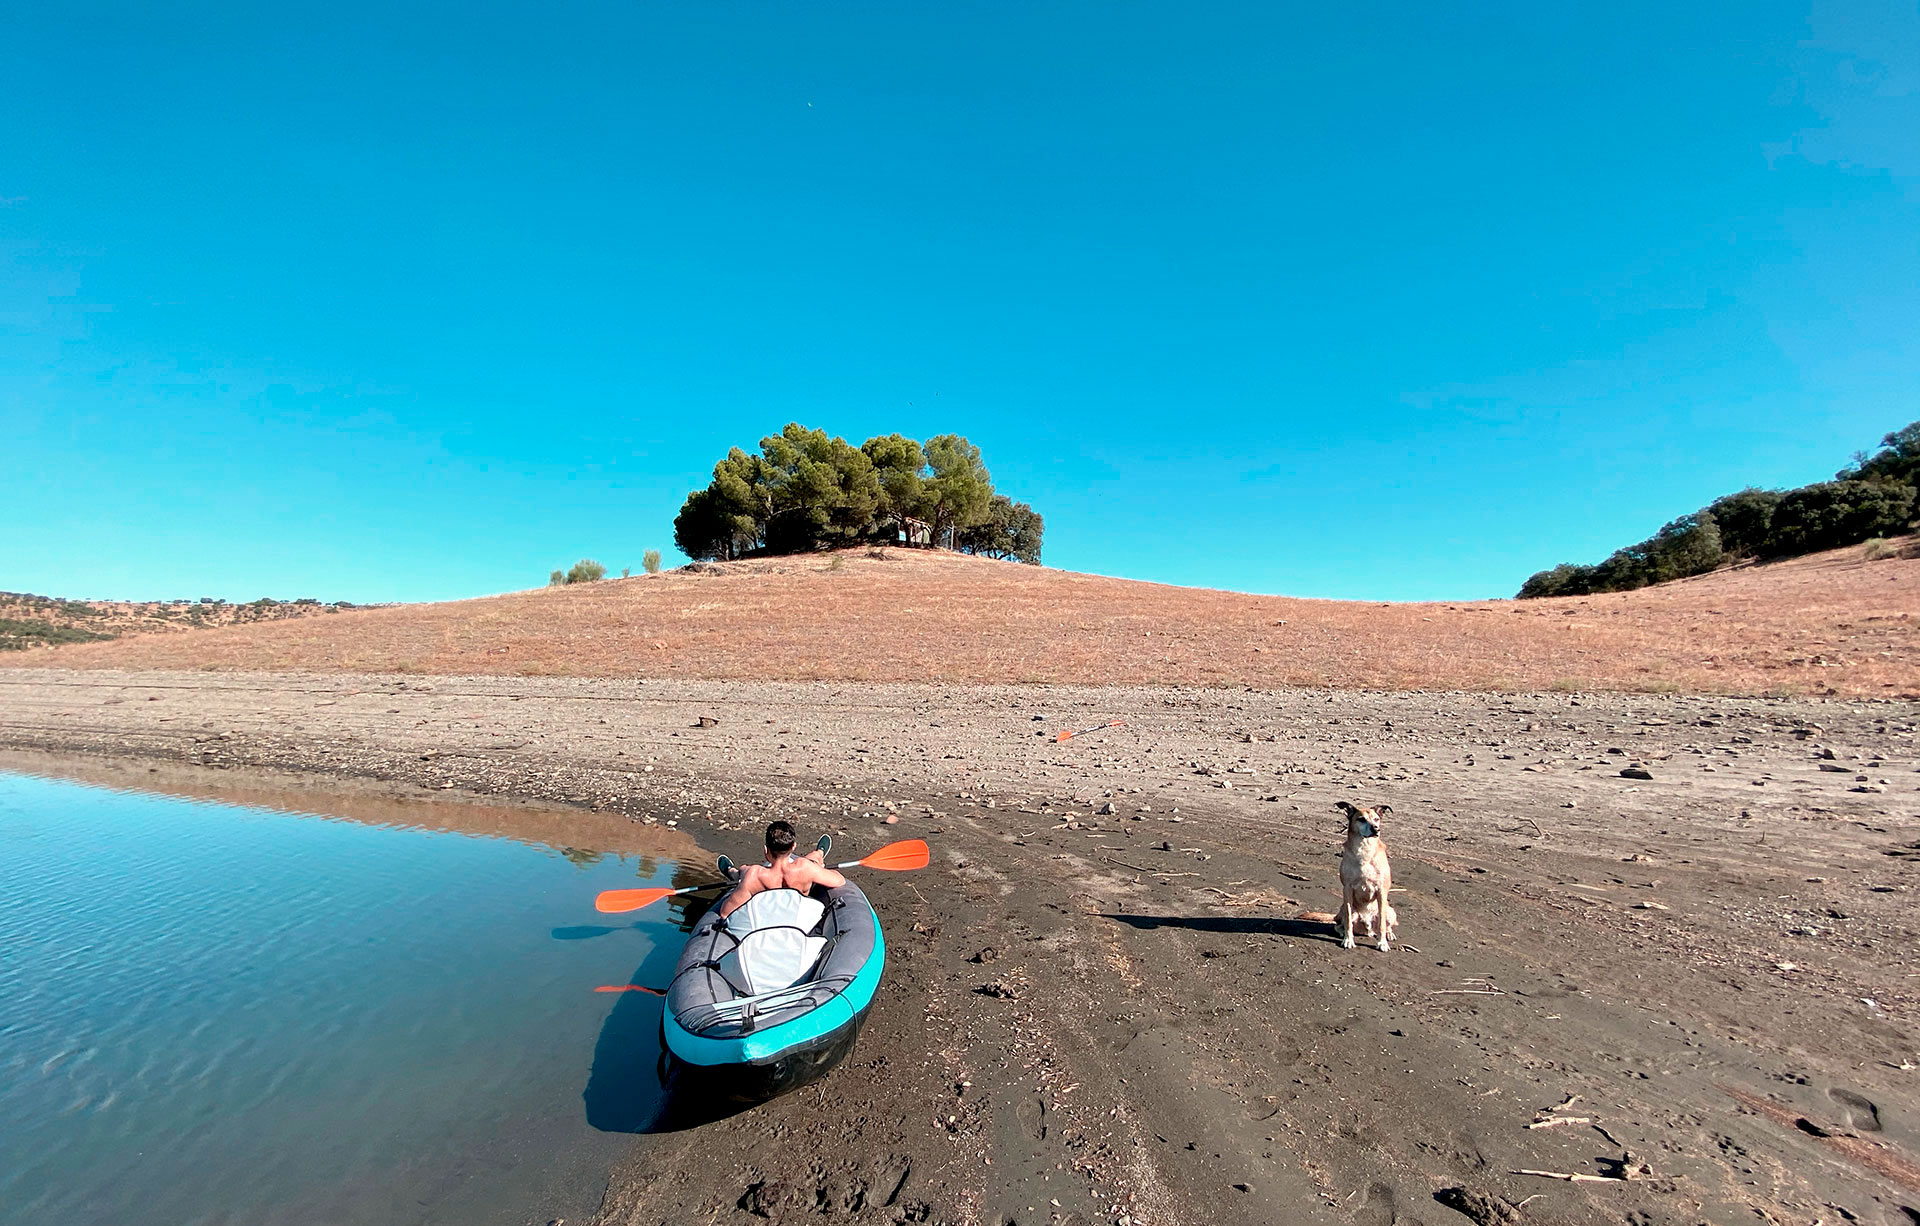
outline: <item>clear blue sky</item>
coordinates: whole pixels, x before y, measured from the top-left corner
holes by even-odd
[[[1390,599],[1508,595],[1536,568],[1598,558],[1727,490],[1818,480],[1920,412],[1920,4],[1385,5],[1162,4],[733,2],[512,5],[105,5],[30,1],[8,8],[0,69],[0,588],[99,597],[434,599],[527,587],[582,555],[638,570],[644,548],[671,550],[671,517],[721,454],[795,420],[851,438],[960,431],[981,446],[999,487],[1043,512],[1051,566],[1262,592]]]

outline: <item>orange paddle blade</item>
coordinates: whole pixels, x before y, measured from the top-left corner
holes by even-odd
[[[1124,721],[1114,720],[1104,724],[1099,724],[1079,729],[1064,730],[1054,738],[1054,744],[1062,743],[1075,736],[1109,728],[1120,727],[1126,727]]]
[[[926,868],[930,862],[930,850],[925,840],[913,839],[898,842],[882,847],[856,863],[865,868],[899,871]]]
[[[677,892],[671,888],[611,890],[602,892],[595,899],[596,910],[605,913],[617,913],[639,909]]]
[[[630,991],[637,991],[664,997],[668,994],[664,990],[642,985],[626,984],[622,985],[604,985],[595,987],[594,991],[598,993],[614,993]]]

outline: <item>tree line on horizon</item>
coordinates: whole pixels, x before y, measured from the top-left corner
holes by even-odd
[[[1775,560],[1913,532],[1920,478],[1920,420],[1884,436],[1879,452],[1859,454],[1831,480],[1786,490],[1749,487],[1717,499],[1704,508],[1669,522],[1647,540],[1622,548],[1597,565],[1562,564],[1533,574],[1517,592],[1520,599],[1624,591],[1709,572],[1728,563],[1749,559]]]
[[[1044,519],[1029,506],[996,491],[978,448],[957,434],[941,434],[921,443],[898,433],[871,438],[856,448],[843,439],[790,422],[779,434],[761,438],[757,454],[735,446],[715,466],[710,484],[689,494],[674,522],[674,542],[690,559],[731,560],[749,556],[799,553],[862,543],[908,543],[943,545],[963,552],[1039,565]]]

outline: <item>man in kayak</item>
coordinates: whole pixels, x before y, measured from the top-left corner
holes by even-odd
[[[845,885],[846,878],[838,871],[825,867],[825,857],[831,845],[831,837],[823,835],[813,850],[803,856],[793,855],[797,836],[792,825],[781,819],[769,824],[765,833],[766,859],[761,865],[738,867],[723,855],[719,863],[720,871],[738,884],[718,903],[718,915],[723,918],[729,916],[755,894],[769,889],[790,888],[805,894],[815,885],[830,889]]]

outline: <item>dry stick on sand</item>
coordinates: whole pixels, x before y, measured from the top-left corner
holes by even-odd
[[[1428,992],[1429,995],[1488,995],[1503,996],[1508,994],[1484,977],[1469,977],[1461,981],[1468,986],[1457,989],[1433,990]]]
[[[1433,992],[1428,992],[1427,996],[1505,996],[1507,992],[1495,984],[1493,980],[1482,975],[1471,975],[1458,981],[1468,985],[1463,988],[1439,988]],[[1562,1108],[1573,1100],[1569,1097],[1566,1103],[1561,1103]]]
[[[1550,1107],[1536,1110],[1535,1120],[1526,1126],[1530,1129],[1536,1129],[1570,1123],[1592,1123],[1591,1119],[1584,1117],[1559,1116],[1553,1113],[1565,1110],[1581,1097],[1575,1093],[1569,1093],[1561,1102]]]
[[[1626,1176],[1607,1176],[1579,1173],[1571,1173],[1521,1168],[1509,1171],[1511,1174],[1541,1177],[1571,1182],[1628,1182]]]

